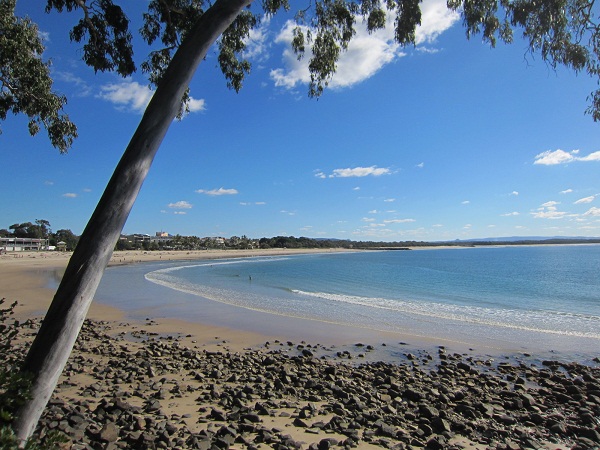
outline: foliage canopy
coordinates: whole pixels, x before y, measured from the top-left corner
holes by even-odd
[[[46,129],[50,142],[62,153],[66,152],[77,135],[77,128],[69,119],[68,115],[61,113],[66,102],[66,98],[53,92],[49,63],[45,63],[41,58],[44,48],[37,26],[28,19],[17,18],[14,14],[16,0],[0,0],[0,120],[5,120],[9,112],[16,114],[22,113],[29,117],[28,129],[31,135],[37,134],[42,126]]]

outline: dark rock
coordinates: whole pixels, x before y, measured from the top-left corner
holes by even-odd
[[[438,450],[442,450],[446,448],[447,446],[447,441],[445,437],[440,435],[430,438],[427,442],[426,449]]]
[[[443,419],[439,417],[436,417],[432,419],[431,424],[433,428],[437,433],[450,432],[451,432],[451,426],[449,422],[445,419]]]
[[[337,440],[333,438],[327,438],[321,440],[318,445],[318,450],[327,450],[338,445],[338,440]]]
[[[116,442],[119,437],[119,429],[113,422],[108,422],[103,426],[98,435],[99,439],[104,442]]]
[[[512,425],[516,423],[517,422],[515,418],[511,416],[504,414],[494,414],[493,418],[499,422],[506,425]]]
[[[295,418],[297,419],[294,419],[293,424],[295,426],[303,428],[307,428],[310,426],[305,421],[299,418]]]
[[[379,425],[378,430],[378,434],[382,436],[389,437],[394,438],[392,437],[396,437],[396,431],[395,427],[385,423],[383,423]]]
[[[404,397],[410,400],[417,402],[421,400],[424,396],[422,392],[412,388],[408,388],[403,392]]]
[[[244,414],[241,416],[242,420],[245,420],[252,423],[257,423],[261,422],[261,419],[259,415],[258,414],[248,413],[249,414]]]

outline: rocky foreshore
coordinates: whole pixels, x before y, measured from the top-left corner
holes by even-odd
[[[42,418],[38,432],[42,437],[50,430],[60,430],[68,436],[70,449],[201,449],[208,450],[273,448],[277,449],[382,448],[404,449],[415,448],[444,449],[477,448],[503,449],[550,448],[600,449],[600,367],[546,360],[540,364],[496,361],[451,353],[441,347],[433,355],[426,352],[405,355],[405,363],[361,362],[361,356],[372,347],[357,345],[357,357],[349,360],[350,352],[301,343],[270,341],[260,348],[231,352],[225,343],[207,348],[190,336],[160,336],[141,328],[130,334],[111,322],[86,322],[61,381]],[[28,322],[30,336],[39,324]]]

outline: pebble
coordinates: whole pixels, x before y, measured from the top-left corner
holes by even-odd
[[[71,449],[119,448],[176,448],[218,450],[232,447],[252,449],[262,448],[327,450],[369,444],[385,448],[460,449],[464,444],[452,443],[461,440],[493,449],[542,448],[550,442],[565,448],[600,448],[600,367],[548,360],[537,366],[520,363],[481,361],[438,347],[436,362],[425,352],[411,353],[403,364],[351,359],[351,353],[341,350],[337,361],[321,359],[319,345],[282,343],[232,354],[226,350],[215,352],[186,348],[175,338],[166,341],[150,336],[143,346],[131,347],[122,338],[110,337],[110,323],[86,320],[68,367],[71,374],[85,373],[90,382],[73,387],[87,398],[86,406],[61,395],[60,388],[44,412],[37,433],[43,436],[51,429],[62,429],[72,441]],[[269,417],[278,417],[305,434],[301,443],[282,430],[269,427]],[[170,404],[185,399],[197,403],[196,413],[165,416]],[[111,363],[102,365],[91,363],[99,358]],[[365,350],[373,347],[360,342],[356,347]]]

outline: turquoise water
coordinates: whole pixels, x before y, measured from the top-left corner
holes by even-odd
[[[366,329],[504,348],[542,349],[595,355],[600,347],[600,246],[547,246],[312,254],[286,257],[262,257],[241,259],[153,264],[126,267],[108,271],[100,291],[107,299],[112,297],[106,285],[114,275],[125,277],[129,283],[143,272],[143,289],[135,289],[145,307],[164,315],[193,318],[199,298],[269,314],[265,326],[283,316]],[[173,300],[165,300],[164,291],[155,291],[152,286],[168,288]],[[135,300],[125,307],[142,306]],[[113,280],[113,284],[122,285],[123,281]]]

